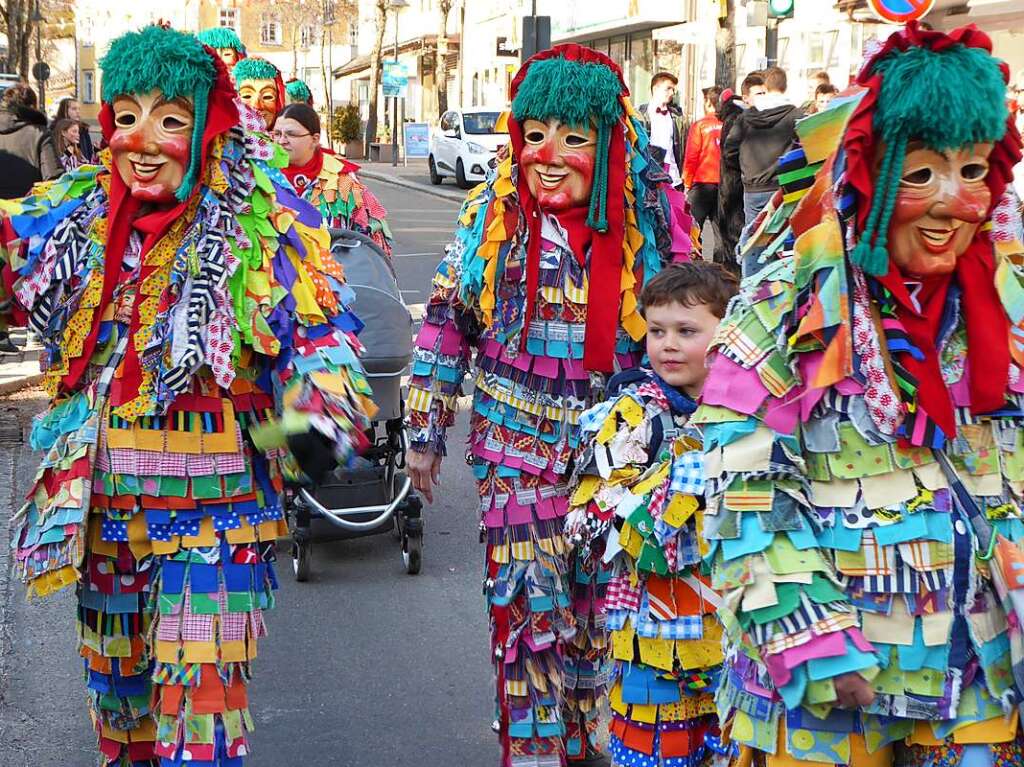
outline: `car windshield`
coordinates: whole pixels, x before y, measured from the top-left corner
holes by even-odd
[[[464,129],[466,134],[475,135],[481,135],[499,133],[496,129],[496,123],[500,114],[499,112],[479,112],[475,113],[465,113],[463,116]]]

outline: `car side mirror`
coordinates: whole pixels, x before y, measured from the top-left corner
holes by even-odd
[[[443,131],[443,135],[448,138],[456,139],[460,138],[460,133],[457,128],[448,129]]]

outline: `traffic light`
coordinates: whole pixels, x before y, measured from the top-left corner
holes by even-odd
[[[769,18],[780,19],[792,18],[794,12],[795,0],[768,0],[768,14]]]

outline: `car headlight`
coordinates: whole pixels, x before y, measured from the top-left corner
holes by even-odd
[[[478,144],[474,142],[467,142],[467,147],[470,152],[476,154],[484,154],[490,152],[485,146]]]

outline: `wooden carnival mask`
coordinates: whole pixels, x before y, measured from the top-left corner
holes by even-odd
[[[279,93],[276,81],[272,79],[250,79],[238,82],[238,90],[239,96],[244,103],[261,114],[268,128],[272,125],[278,112],[284,105],[279,103]]]
[[[598,131],[591,125],[586,128],[572,127],[554,118],[543,121],[527,118],[522,127],[524,144],[518,161],[525,174],[529,189],[542,211],[557,212],[589,204],[593,184]]]
[[[988,159],[993,147],[992,143],[981,143],[939,152],[919,142],[911,142],[908,146],[892,212],[888,240],[890,258],[905,276],[924,277],[953,273],[957,260],[968,248],[981,224],[985,221],[991,202],[991,193],[986,181],[989,168]]]
[[[195,120],[192,99],[181,97],[168,100],[158,88],[144,94],[122,94],[115,97],[112,102],[115,128],[110,140],[113,164],[133,197],[152,203],[175,203],[175,193],[181,185],[189,165]]]

